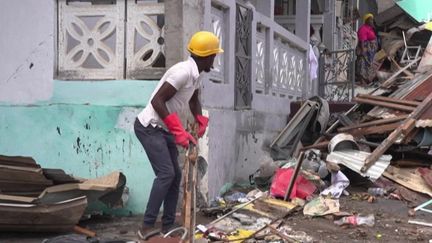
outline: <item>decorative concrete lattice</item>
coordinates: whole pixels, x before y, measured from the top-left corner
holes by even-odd
[[[94,5],[87,3],[73,2],[68,4],[66,0],[59,0],[59,17],[58,50],[59,56],[58,63],[59,77],[66,79],[117,79],[123,77],[124,50],[123,45],[124,41],[124,1],[117,0],[117,4],[108,4]]]
[[[137,2],[132,0],[128,0],[127,5],[127,38],[126,47],[127,69],[127,78],[132,78],[136,79],[153,77],[156,78],[164,73],[165,69],[165,42],[164,37],[165,35],[163,26],[164,20],[164,3],[153,3]]]
[[[164,3],[138,2],[131,0],[118,0],[111,4],[93,4],[89,2],[69,2],[65,0],[59,0],[59,20],[58,25],[59,29],[58,56],[58,75],[60,79],[151,79],[160,78],[165,71],[164,30],[163,26],[164,20]],[[127,22],[125,15],[127,11]]]
[[[307,79],[306,79],[304,67],[304,57],[300,52],[293,48],[287,43],[278,38],[274,40],[274,47],[272,56],[274,65],[272,69],[272,76],[273,80],[272,85],[272,96],[286,97],[287,95],[296,96],[301,96],[302,94],[303,85]]]

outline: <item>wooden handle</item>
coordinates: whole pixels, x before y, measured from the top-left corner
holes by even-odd
[[[85,235],[90,237],[94,237],[96,236],[96,232],[90,230],[79,226],[77,225],[75,225],[73,229],[74,231],[74,232]]]

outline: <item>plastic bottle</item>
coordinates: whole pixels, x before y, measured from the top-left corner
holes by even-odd
[[[385,195],[387,191],[383,188],[378,188],[380,187],[372,188],[374,187],[368,189],[368,193],[373,196],[381,196]]]
[[[334,221],[335,224],[340,225],[355,225],[353,226],[361,225],[374,226],[375,222],[375,219],[373,214],[368,214],[370,215],[364,216],[356,215],[344,217],[338,220]]]

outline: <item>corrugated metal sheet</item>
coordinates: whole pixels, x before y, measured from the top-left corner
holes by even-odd
[[[379,160],[364,173],[360,172],[360,170],[364,164],[365,160],[371,153],[355,150],[346,150],[342,151],[335,151],[329,154],[326,159],[327,161],[339,164],[342,164],[363,176],[369,178],[372,182],[378,179],[389,165],[390,165],[390,161],[392,157],[391,155],[382,155]]]

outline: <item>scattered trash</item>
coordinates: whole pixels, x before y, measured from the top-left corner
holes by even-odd
[[[271,187],[270,192],[272,196],[282,198],[284,197],[286,192],[292,175],[294,171],[292,168],[285,169],[281,168],[282,169],[277,169]],[[316,190],[316,186],[299,174],[294,184],[293,189],[290,196],[291,199],[297,197],[302,199],[306,199],[309,196]]]
[[[339,200],[335,199],[327,198],[320,196],[316,198],[315,198],[309,202],[305,205],[303,211],[304,215],[313,216],[322,216],[335,213],[338,213],[340,209]]]
[[[250,201],[246,198],[246,194],[242,192],[236,192],[234,193],[224,197],[226,201],[231,202],[238,202],[242,203]]]
[[[373,187],[368,189],[368,193],[373,196],[383,196],[388,192],[383,188],[375,187],[374,189]]]
[[[366,216],[355,215],[341,218],[341,219],[334,221],[334,223],[341,226],[344,225],[353,225],[351,226],[363,225],[370,226],[370,227],[374,226],[375,222],[375,218],[373,214],[370,214]]]
[[[325,162],[321,160],[321,154],[320,150],[316,149],[310,149],[306,151],[305,152],[305,157],[302,164],[302,168],[303,170],[313,172],[318,174],[320,178],[325,178],[329,173]]]
[[[331,181],[331,186],[321,192],[321,195],[333,197],[331,198],[339,198],[347,187],[348,187],[350,183],[348,178],[340,171],[336,172],[332,172]]]

